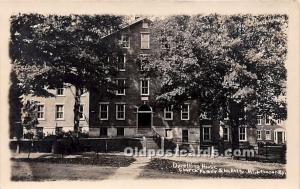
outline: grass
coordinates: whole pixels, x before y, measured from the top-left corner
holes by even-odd
[[[21,162],[12,162],[12,170],[11,181],[47,181],[70,180],[102,180],[107,179],[115,173],[118,169],[118,167],[111,167],[103,166],[103,167],[88,165],[65,164],[45,163]]]
[[[12,158],[12,172],[11,181],[43,181],[66,180],[100,180],[107,179],[111,176],[117,171],[119,167],[127,167],[136,160],[132,157],[123,156],[119,155],[112,155],[100,154],[98,157],[94,154],[84,154],[86,155],[63,158],[56,156],[52,155],[48,156],[44,156],[40,158],[30,158],[32,159],[24,158]]]

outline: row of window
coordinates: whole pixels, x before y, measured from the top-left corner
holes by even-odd
[[[116,79],[117,88],[119,88],[116,91],[116,95],[124,95],[122,96],[126,95],[126,79],[122,79],[118,78],[119,79]],[[141,79],[140,84],[140,94],[143,95],[149,95],[150,81],[150,79],[148,78],[146,79]]]
[[[211,139],[212,135],[212,129],[210,125],[205,125],[203,126],[202,127],[202,137],[203,141],[208,142],[210,142],[212,138]],[[247,139],[247,131],[246,127],[239,127],[239,141],[246,141]],[[229,132],[229,127],[224,127],[223,130],[223,140],[225,141],[229,141],[229,136],[230,130]]]
[[[265,125],[271,125],[271,118],[268,116],[264,116],[261,115],[257,116],[257,125],[262,125],[262,120],[266,121],[265,122]],[[281,124],[282,120],[278,119],[276,120],[277,124]]]
[[[65,96],[65,88],[57,88],[56,91],[56,96]],[[81,93],[82,95],[80,96],[85,96],[84,91],[81,91]]]
[[[181,107],[181,120],[189,120],[190,118],[190,108],[189,104],[183,104]],[[173,105],[170,105],[164,108],[164,119],[167,120],[173,120]]]
[[[125,95],[126,85],[126,79],[121,78],[117,78],[116,80],[117,88],[116,95]],[[151,79],[147,78],[145,79],[141,79],[140,83],[140,87],[141,95],[149,95],[150,82],[149,80]],[[56,95],[59,96],[63,96],[65,95],[64,90],[64,88],[57,88],[56,91]]]
[[[141,36],[140,34],[141,40],[141,44],[140,42],[141,49],[150,49],[150,33],[148,32],[141,32]],[[124,48],[130,48],[130,38],[129,34],[122,34],[120,40],[119,39],[119,44]]]
[[[149,58],[149,54],[140,54],[138,61],[137,61],[140,71],[148,71],[150,70],[146,68],[146,66],[149,61],[148,56]],[[126,54],[121,55],[117,56],[117,70],[120,71],[125,71],[126,69],[126,63],[127,61]],[[108,63],[109,61],[110,63],[111,59],[109,56],[107,59]]]
[[[109,118],[109,103],[107,102],[101,102],[100,105],[99,112],[99,116],[100,120],[108,120]],[[124,103],[117,103],[116,105],[115,103],[116,116],[116,120],[125,120],[125,108],[126,104]],[[189,104],[185,104],[181,106],[181,120],[189,120],[190,118],[190,109]],[[171,106],[166,106],[168,107],[164,108],[164,119],[167,120],[173,120],[173,107]]]
[[[271,131],[269,130],[265,130],[265,140],[271,140]],[[262,131],[261,130],[257,130],[257,140],[262,140]]]
[[[100,111],[99,116],[100,120],[108,120],[109,116],[109,103],[107,102],[104,102],[100,103],[99,113]],[[116,120],[125,120],[125,105],[127,104],[123,103],[118,104],[114,105],[116,106]]]
[[[64,120],[64,105],[62,104],[56,104],[55,107],[55,119],[58,120]],[[37,106],[37,118],[40,120],[45,120],[45,106],[44,104],[40,104],[38,105]],[[80,119],[84,120],[84,106],[82,103],[79,107],[79,115]]]

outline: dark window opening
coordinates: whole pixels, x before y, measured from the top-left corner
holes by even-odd
[[[104,136],[102,137],[107,136],[107,128],[103,127],[104,128],[100,128],[100,136]]]
[[[124,136],[124,128],[117,128],[117,136]]]
[[[188,130],[182,130],[182,142],[188,142]]]

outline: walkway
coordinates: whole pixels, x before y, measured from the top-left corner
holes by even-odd
[[[135,179],[139,177],[141,172],[144,170],[144,166],[145,166],[152,160],[148,157],[138,157],[135,162],[133,162],[130,166],[126,167],[120,167],[113,175],[108,178],[110,179]]]

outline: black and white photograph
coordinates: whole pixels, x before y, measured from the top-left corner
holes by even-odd
[[[130,13],[126,14],[112,13],[108,14],[78,13],[62,14],[19,11],[9,15],[9,40],[8,49],[10,70],[6,70],[9,74],[8,103],[8,126],[10,173],[10,182],[20,183],[27,182],[71,181],[138,180],[184,180],[211,179],[216,182],[220,179],[286,180],[289,173],[287,169],[288,160],[287,154],[288,148],[300,148],[287,145],[291,139],[288,135],[296,125],[289,124],[288,74],[287,63],[290,47],[288,42],[291,18],[288,13],[238,13],[226,14],[210,12],[166,14],[166,15]]]

